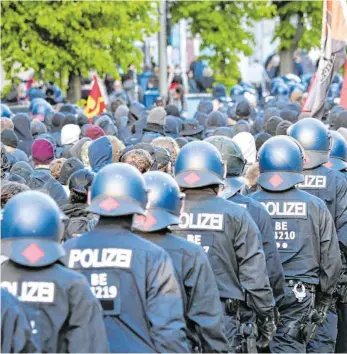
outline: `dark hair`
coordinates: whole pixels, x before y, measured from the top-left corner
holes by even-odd
[[[83,203],[87,203],[88,195],[83,193],[84,194],[73,191],[75,190],[70,190],[70,192],[69,199],[72,204]]]
[[[29,187],[23,184],[16,182],[9,182],[5,184],[4,184],[1,189],[1,207],[4,208],[4,207],[9,200],[20,192],[29,191],[30,189]]]

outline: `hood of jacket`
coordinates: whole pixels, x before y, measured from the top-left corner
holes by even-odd
[[[91,167],[94,172],[98,172],[101,168],[111,163],[112,163],[112,146],[110,140],[106,137],[101,137],[90,144],[88,151],[89,162]]]
[[[13,118],[14,130],[19,140],[32,140],[31,125],[30,119],[28,115],[23,113],[19,113],[21,114],[18,114]]]

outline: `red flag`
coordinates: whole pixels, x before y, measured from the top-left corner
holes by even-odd
[[[342,66],[346,59],[345,47],[347,42],[347,6],[344,0],[324,0],[323,15],[322,42],[322,52],[316,77],[314,82],[311,88],[302,111],[310,112],[311,116],[320,119],[323,117],[325,101],[328,93],[329,87],[333,79],[335,74]]]
[[[90,119],[104,111],[106,107],[97,79],[96,75],[94,75],[94,82],[92,88],[88,97],[87,104],[84,112],[86,116]]]
[[[339,105],[345,109],[346,111],[347,109],[347,62],[346,60],[344,67],[344,77],[343,84],[340,95],[340,101]]]

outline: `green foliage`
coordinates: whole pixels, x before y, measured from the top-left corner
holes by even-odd
[[[275,14],[279,16],[280,20],[278,26],[276,27],[274,39],[279,38],[280,42],[279,50],[289,49],[294,50],[298,48],[301,48],[309,50],[315,47],[319,47],[322,27],[322,12],[323,0],[313,1],[299,0],[301,1],[274,1],[273,4],[276,8]],[[295,21],[293,21],[293,16],[297,18],[298,22],[295,26]]]
[[[212,49],[213,53],[212,57],[200,57],[203,59],[208,59],[210,67],[214,70],[214,74],[218,82],[221,82],[229,87],[234,84],[240,75],[238,68],[240,53],[248,56],[252,54],[253,36],[250,30],[253,22],[272,15],[273,11],[273,7],[267,2],[259,1],[207,1],[176,1],[173,5],[171,10],[174,22],[184,18],[190,20],[190,28],[193,35],[199,35],[202,41],[201,49],[206,48]]]
[[[85,75],[91,70],[95,70],[101,75],[105,73],[118,74],[114,63],[118,63],[124,70],[131,62],[138,66],[142,61],[142,52],[135,47],[134,42],[138,40],[143,40],[144,36],[158,31],[157,10],[152,2],[140,1],[91,1],[1,1],[1,23],[2,41],[1,48],[2,62],[6,72],[10,73],[14,63],[19,62],[25,70],[30,67],[35,70],[36,75],[46,80],[54,79],[57,73],[61,71],[64,77],[70,72]]]

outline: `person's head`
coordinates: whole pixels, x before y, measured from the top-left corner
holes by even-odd
[[[256,147],[257,152],[259,152],[259,151],[262,146],[267,140],[271,138],[271,135],[267,133],[261,132],[254,136]]]
[[[66,158],[60,158],[52,161],[50,165],[50,170],[52,177],[56,179],[57,180],[59,180],[61,172],[61,170],[65,161],[66,161]]]
[[[134,167],[128,164],[122,163],[115,163],[103,167],[95,177],[91,187],[91,191],[90,195],[91,199],[90,207],[87,209],[91,212],[103,216],[131,216],[134,214],[145,214],[145,210],[148,200],[147,190],[145,184],[142,174]]]
[[[20,162],[16,162],[12,167],[10,171],[11,174],[15,174],[23,178],[27,182],[29,177],[34,171],[32,167],[27,162],[23,161],[18,161]]]
[[[101,137],[105,135],[105,134],[102,128],[96,125],[92,125],[88,127],[85,132],[85,137],[87,137],[91,139],[92,140],[96,140]]]
[[[14,127],[13,123],[11,119],[5,117],[1,117],[0,122],[1,132],[7,129],[13,130],[14,128]]]
[[[241,101],[237,103],[236,110],[236,120],[241,120],[241,119],[245,120],[249,119],[249,118],[251,114],[251,108],[249,102],[246,100],[241,100]]]
[[[121,153],[125,148],[123,142],[116,137],[114,136],[108,136],[106,137],[110,140],[112,147],[112,163],[119,162],[119,161],[121,154]]]
[[[276,136],[279,135],[287,135],[287,132],[289,128],[292,124],[290,121],[284,120],[277,125],[276,132]]]
[[[58,206],[51,197],[43,193],[36,191],[26,191],[19,193],[8,201],[4,209],[1,227],[1,243],[2,253],[15,263],[29,267],[43,267],[54,263],[66,254],[60,243],[63,230],[63,225],[61,221],[61,213]]]
[[[304,181],[303,171],[304,157],[304,152],[298,141],[287,136],[276,136],[268,140],[262,147],[259,152],[258,157],[260,174],[256,182],[263,188],[270,191],[284,191],[294,187],[295,185]]]
[[[226,127],[227,125],[227,120],[226,116],[222,113],[218,111],[214,111],[210,113],[209,113],[207,118],[205,122],[205,127],[211,129],[221,127]]]
[[[172,170],[172,158],[170,153],[167,149],[160,147],[155,147],[154,149],[154,153],[156,165],[157,170],[160,171],[171,174]]]
[[[217,189],[223,184],[225,176],[225,166],[223,163],[221,155],[216,147],[209,143],[201,141],[195,141],[187,144],[181,149],[176,161],[175,168],[175,178],[179,186],[183,189],[191,189],[207,187]]]
[[[1,142],[7,147],[13,148],[17,148],[18,144],[18,138],[14,131],[10,129],[7,129],[1,132]]]
[[[154,139],[151,144],[155,147],[160,147],[164,148],[168,150],[172,158],[173,164],[176,161],[180,148],[176,141],[173,138],[169,137],[161,137]]]
[[[72,157],[66,160],[63,164],[61,169],[59,181],[62,185],[67,185],[69,177],[71,176],[73,172],[77,171],[84,168],[84,165],[78,158]]]
[[[79,126],[74,124],[66,124],[68,125],[64,125],[61,132],[61,141],[62,145],[68,145],[75,144],[79,139],[81,132],[81,130]]]
[[[28,191],[31,189],[30,188],[23,184],[16,182],[7,182],[6,184],[2,185],[1,190],[1,208],[4,208],[8,201],[13,197],[18,194],[22,192]]]
[[[170,176],[162,172],[155,171],[144,174],[144,179],[148,190],[149,202],[146,209],[147,211],[146,215],[136,215],[134,219],[133,226],[136,229],[145,232],[152,232],[166,229],[167,228],[172,225],[178,225],[180,222],[181,200],[183,196],[176,181]]]
[[[244,168],[246,164],[246,161],[240,149],[230,138],[222,136],[213,136],[203,140],[209,143],[216,147],[222,156],[222,160],[226,163],[227,176],[238,176],[242,175]]]
[[[275,136],[276,134],[276,130],[278,125],[283,121],[282,118],[275,116],[274,116],[267,120],[264,127],[264,132],[270,134],[271,136]]]
[[[112,87],[113,89],[113,91],[118,91],[122,90],[123,86],[122,88],[122,82],[119,80],[115,80]]]
[[[95,175],[94,173],[87,169],[81,169],[72,173],[68,181],[68,187],[70,191],[69,199],[72,204],[83,203],[87,203],[88,196],[88,192],[94,179]]]
[[[187,74],[187,75],[189,79],[193,79],[194,78],[194,74],[192,70],[189,70]]]
[[[37,139],[33,142],[32,149],[32,159],[36,167],[40,165],[46,166],[48,167],[53,160],[54,158],[54,148],[53,144],[49,141],[45,139]]]
[[[320,120],[313,118],[306,118],[299,121],[293,125],[289,128],[287,134],[298,141],[305,150],[305,158],[304,169],[309,169],[317,167],[327,162],[328,160],[329,151],[331,146],[331,136],[328,130],[325,126]]]
[[[165,105],[165,99],[164,101],[163,97],[159,96],[155,99],[155,106],[158,107],[164,107]]]
[[[332,144],[331,149],[329,155],[329,161],[324,165],[329,168],[340,171],[347,171],[347,143],[339,132],[335,131],[331,131],[332,140]]]
[[[142,174],[149,171],[150,170],[153,163],[153,160],[151,156],[146,150],[140,149],[132,149],[123,155],[121,159],[121,162],[128,164],[135,167]]]

